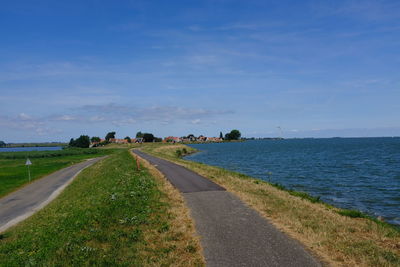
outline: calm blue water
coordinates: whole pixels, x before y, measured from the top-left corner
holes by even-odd
[[[186,157],[187,159],[225,168],[265,180],[282,184],[291,189],[307,192],[314,196],[320,196],[323,201],[342,208],[357,209],[374,216],[383,216],[387,222],[400,225],[400,138],[333,138],[331,139],[309,139],[265,140],[249,141],[238,143],[195,144],[190,146],[203,151]]]
[[[0,152],[13,152],[30,151],[53,151],[60,150],[63,148],[60,146],[56,147],[22,147],[4,148],[0,148]]]

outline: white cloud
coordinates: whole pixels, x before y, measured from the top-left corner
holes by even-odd
[[[31,120],[32,118],[32,117],[24,113],[20,113],[18,116],[19,119],[26,121],[27,120]]]
[[[76,120],[76,117],[68,115],[62,115],[62,116],[55,118],[55,120],[64,121],[72,121]]]
[[[115,123],[132,124],[137,122],[148,121],[164,122],[187,121],[199,120],[199,117],[204,118],[213,118],[219,116],[231,114],[235,112],[228,110],[212,110],[200,108],[191,108],[171,106],[156,106],[148,107],[126,106],[111,103],[104,105],[85,105],[80,108],[83,112],[79,113],[86,114],[84,113],[96,114],[96,116],[102,116],[102,118],[109,118]]]
[[[125,106],[111,103],[104,105],[86,105],[74,110],[76,112],[65,114],[56,114],[43,117],[34,117],[25,113],[21,113],[13,117],[0,116],[0,127],[4,127],[9,129],[22,130],[27,130],[35,133],[38,135],[59,132],[54,126],[54,123],[71,124],[71,123],[88,125],[99,124],[105,125],[110,124],[115,126],[134,125],[145,123],[153,123],[165,125],[181,122],[195,124],[203,123],[205,121],[212,123],[216,117],[233,114],[235,112],[227,110],[222,111],[199,108],[193,108],[170,106],[157,106],[147,107]]]
[[[191,123],[194,124],[198,124],[202,121],[199,119],[194,119],[196,120],[192,120]]]
[[[35,134],[41,136],[51,133],[58,133],[61,131],[52,127],[48,127],[45,122],[41,119],[35,118],[25,113],[21,113],[16,116],[0,116],[0,128],[5,128],[11,130],[19,131],[23,131],[29,134]]]

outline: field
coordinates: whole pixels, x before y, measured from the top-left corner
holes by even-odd
[[[93,149],[63,149],[65,150],[53,151],[41,151],[19,152],[4,152],[0,153],[0,197],[5,195],[13,191],[23,185],[29,182],[28,175],[28,168],[24,165],[28,156],[32,163],[30,167],[32,181],[65,167],[72,165],[86,159],[108,154],[112,151]]]
[[[84,170],[64,192],[44,209],[0,236],[0,266],[166,266],[204,266],[198,239],[194,236],[194,228],[179,194],[158,174],[148,171],[143,165],[138,172],[134,159],[127,150],[114,150],[109,157]]]
[[[398,228],[376,220],[369,218],[358,212],[339,209],[326,204],[304,193],[286,190],[281,186],[268,183],[242,174],[229,171],[224,169],[181,159],[181,156],[196,152],[193,148],[183,145],[165,145],[152,144],[144,146],[142,150],[156,156],[162,157],[188,168],[214,181],[236,195],[281,230],[302,243],[323,261],[334,266],[400,266],[400,232]]]

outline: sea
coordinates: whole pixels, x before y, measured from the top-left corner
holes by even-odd
[[[386,221],[393,224],[400,225],[400,137],[386,138],[344,138],[261,140],[254,140],[242,142],[195,144],[189,145],[201,151],[200,152],[187,156],[186,159],[220,167],[252,176],[267,181],[283,185],[289,189],[306,192],[314,196],[320,196],[321,200],[332,205],[342,208],[359,210],[375,217],[381,216]]]
[[[3,152],[16,152],[33,151],[55,151],[60,150],[63,148],[60,146],[54,146],[52,147],[6,147],[0,148],[0,153]]]

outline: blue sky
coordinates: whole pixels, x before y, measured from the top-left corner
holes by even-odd
[[[213,1],[18,1],[0,1],[0,140],[11,142],[65,141],[83,134],[103,137],[109,131],[116,131],[118,137],[133,136],[139,130],[153,133],[158,136],[195,134],[212,136],[238,128],[246,137],[279,136],[278,126],[282,127],[285,137],[374,136],[400,136],[400,2],[379,0],[307,1],[231,1],[227,0]]]

